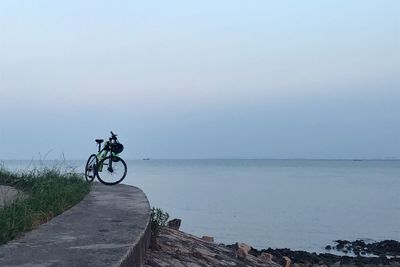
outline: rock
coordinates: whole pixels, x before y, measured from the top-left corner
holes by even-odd
[[[352,242],[345,240],[334,240],[336,241],[333,241],[337,243],[336,248],[337,250],[341,250],[344,249],[345,246],[350,244]]]
[[[290,258],[286,256],[283,257],[283,258],[285,261],[285,267],[290,267],[292,262]]]
[[[240,248],[234,252],[235,257],[241,260],[245,260],[245,259],[248,254],[242,249]]]
[[[201,239],[207,242],[214,242],[214,237],[210,236],[202,236],[202,238]]]
[[[251,249],[251,246],[248,245],[244,243],[237,243],[238,247],[242,249],[246,252],[247,255],[248,253]]]
[[[386,240],[382,241],[370,244],[367,245],[368,249],[374,253],[374,254],[379,256],[381,255],[400,256],[400,242],[393,240]]]
[[[268,263],[272,263],[273,255],[269,253],[263,252],[262,252],[258,258],[262,259],[264,262]]]
[[[351,244],[351,252],[355,246],[356,250],[367,251],[366,247],[375,252],[385,254],[379,257],[361,257],[341,256],[328,253],[311,253],[303,251],[293,251],[289,249],[269,249],[258,250],[242,243],[238,243],[230,245],[217,244],[213,242],[205,242],[203,239],[166,227],[162,229],[159,238],[160,250],[148,250],[146,261],[147,266],[155,267],[194,267],[207,266],[230,267],[321,267],[333,266],[336,267],[374,266],[389,267],[400,266],[400,258],[386,256],[389,252],[393,254],[397,253],[400,242],[389,240],[365,244],[363,248],[363,242],[353,241],[355,242],[342,241],[344,251]],[[333,245],[332,249],[336,249]]]
[[[147,253],[145,265],[147,267],[203,267],[207,266],[230,267],[282,267],[277,263],[273,261],[268,263],[261,259],[252,255],[248,252],[245,261],[234,256],[234,251],[239,249],[241,252],[243,257],[245,256],[245,252],[250,250],[250,246],[243,244],[237,244],[230,246],[226,246],[221,244],[217,244],[213,242],[203,242],[200,238],[166,227],[161,230],[159,238],[161,249],[156,251],[154,250],[148,250]],[[264,255],[267,258],[272,256]]]
[[[234,255],[239,259],[244,260],[247,256],[248,255],[251,248],[250,246],[244,243],[236,243],[234,246]]]
[[[329,245],[328,244],[325,248],[325,250],[331,250],[333,248]]]
[[[181,225],[181,219],[180,219],[174,218],[176,219],[173,219],[169,221],[168,222],[167,224],[169,228],[176,230],[180,230],[179,229]]]

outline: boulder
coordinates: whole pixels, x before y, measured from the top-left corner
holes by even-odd
[[[179,230],[181,223],[181,219],[174,218],[176,219],[173,219],[169,221],[168,222],[167,224],[169,228],[176,230]]]
[[[251,249],[252,248],[248,245],[244,243],[236,243],[233,247],[234,250],[234,254],[236,258],[243,260],[246,258],[249,253],[249,252]]]
[[[210,236],[202,236],[202,238],[201,239],[207,242],[214,242],[214,237]]]
[[[262,259],[265,263],[271,264],[272,263],[273,255],[269,253],[263,252],[262,252],[258,258]]]
[[[283,258],[285,261],[285,267],[290,267],[292,263],[291,259],[289,257],[285,256]]]

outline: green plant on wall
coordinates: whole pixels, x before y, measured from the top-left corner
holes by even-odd
[[[150,243],[151,248],[155,250],[159,248],[159,246],[157,242],[157,238],[159,235],[162,228],[165,227],[167,222],[169,218],[169,214],[161,209],[159,208],[152,207],[151,212],[151,245]]]

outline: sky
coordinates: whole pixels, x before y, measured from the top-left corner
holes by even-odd
[[[49,158],[84,159],[96,150],[95,138],[107,138],[112,129],[126,147],[121,156],[128,159],[145,158],[246,158],[383,159],[400,158],[400,0],[375,0],[235,1],[231,0],[209,1],[24,1],[0,0],[0,160]]]

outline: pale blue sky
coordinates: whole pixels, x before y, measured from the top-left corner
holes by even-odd
[[[68,159],[83,159],[95,149],[94,137],[107,137],[109,130],[117,132],[126,147],[123,156],[130,158],[400,158],[400,1],[377,0],[343,1],[71,1],[0,1],[0,159],[32,159],[51,150],[49,157],[56,158],[63,152]]]

